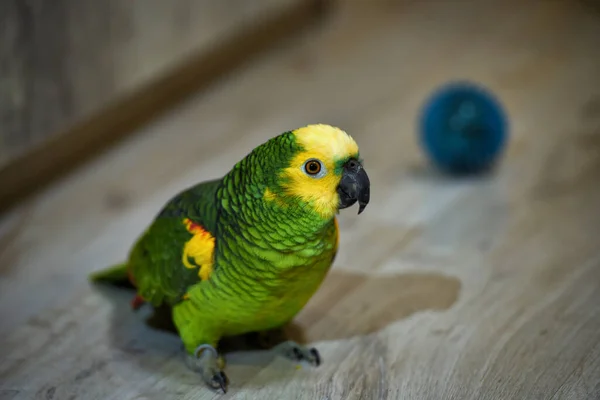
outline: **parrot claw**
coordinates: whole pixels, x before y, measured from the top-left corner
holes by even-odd
[[[211,386],[215,388],[215,389],[220,387],[223,392],[223,393],[227,393],[227,388],[226,388],[228,380],[227,377],[223,371],[219,371],[217,374],[213,375],[213,376],[211,380]]]
[[[288,341],[281,344],[285,356],[295,361],[306,361],[315,366],[319,366],[321,363],[321,358],[319,353],[316,348],[308,348],[297,343],[292,341]]]
[[[204,344],[197,347],[193,355],[188,355],[188,359],[190,363],[190,368],[201,373],[203,379],[207,385],[214,389],[219,389],[223,390],[223,393],[227,393],[228,378],[222,370],[224,366],[225,362],[222,356],[220,356],[215,348],[209,345]]]

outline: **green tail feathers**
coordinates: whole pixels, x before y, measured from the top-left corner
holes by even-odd
[[[108,268],[95,272],[90,275],[90,280],[93,282],[103,282],[119,284],[129,283],[129,279],[128,272],[127,263],[120,263]]]

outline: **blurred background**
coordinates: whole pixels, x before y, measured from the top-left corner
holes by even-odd
[[[248,107],[258,107],[272,117],[285,110],[288,127],[321,120],[351,128],[367,111],[394,107],[399,118],[387,140],[409,139],[406,145],[412,145],[416,107],[435,86],[457,79],[468,79],[488,86],[511,110],[511,115],[527,106],[531,116],[541,104],[526,97],[535,90],[548,90],[545,102],[557,101],[562,85],[575,92],[576,82],[556,80],[554,75],[569,70],[572,79],[584,81],[597,70],[598,2],[591,0],[565,1],[428,1],[422,2],[391,0],[288,0],[158,1],[66,1],[59,3],[11,0],[2,4],[2,28],[0,98],[0,176],[5,183],[0,205],[10,195],[28,192],[72,163],[130,133],[197,90],[205,98],[212,95],[201,90],[219,80],[236,80],[238,91],[214,107],[230,115],[247,113]],[[274,85],[255,79],[250,84],[240,68],[254,68],[269,58],[288,59],[270,80]],[[198,121],[196,139],[217,133]],[[517,135],[525,120],[516,120]],[[301,38],[294,34],[302,27]]]
[[[358,140],[373,187],[370,207],[359,218],[352,211],[341,216],[343,251],[336,262],[345,272],[383,274],[414,270],[424,274],[380,283],[338,276],[300,319],[310,340],[330,340],[382,331],[396,321],[390,336],[378,336],[386,345],[385,372],[364,379],[377,386],[384,375],[390,390],[420,398],[600,398],[598,382],[600,315],[593,304],[599,304],[598,241],[600,186],[600,2],[592,0],[472,0],[426,1],[404,0],[56,0],[4,0],[0,6],[0,252],[0,334],[7,333],[14,360],[23,358],[27,342],[17,342],[26,328],[42,334],[54,326],[30,322],[53,309],[68,314],[75,303],[90,308],[78,317],[88,345],[100,342],[103,322],[87,318],[105,307],[86,284],[87,274],[124,258],[131,244],[167,199],[187,185],[221,176],[255,146],[282,132],[312,123],[336,124]],[[491,136],[504,138],[493,173],[467,179],[446,176],[429,151],[439,145],[420,128],[423,108],[440,87],[459,80],[477,83],[498,100],[507,123],[506,130],[492,124]],[[54,377],[34,378],[8,363],[0,371],[13,387],[45,388]],[[335,398],[351,398],[344,390],[349,377],[362,371],[348,366],[325,391]],[[314,394],[312,381],[289,386]],[[435,315],[407,318],[423,310],[448,311]],[[411,364],[394,363],[413,348],[420,349],[408,356]],[[238,371],[238,379],[249,383],[255,375]],[[49,366],[66,353],[47,353]],[[72,353],[71,361],[77,369],[86,363]],[[347,297],[338,305],[328,293]],[[331,344],[330,355],[344,347]],[[371,310],[358,316],[351,310]],[[18,313],[10,304],[21,303]]]
[[[564,90],[592,97],[592,85],[584,83],[598,70],[598,1],[588,0],[566,1],[483,1],[317,0],[230,0],[128,1],[110,0],[99,2],[88,0],[59,2],[12,0],[3,2],[0,16],[2,24],[0,99],[0,181],[3,187],[0,205],[13,204],[21,194],[28,193],[117,140],[136,131],[191,94],[211,101],[213,109],[233,120],[249,114],[256,118],[260,114],[287,119],[275,131],[318,120],[341,125],[351,130],[377,130],[363,124],[386,123],[372,113],[381,113],[398,118],[385,138],[392,141],[405,140],[408,146],[416,144],[414,124],[417,110],[429,92],[445,82],[463,78],[486,85],[509,108],[511,117],[524,115],[511,125],[518,137],[508,145],[513,148],[529,117],[537,115],[540,109],[564,102]],[[199,116],[194,128],[196,141],[222,134]],[[273,76],[249,79],[252,70],[266,63],[272,64]],[[221,86],[236,81],[226,94],[212,94],[219,78]],[[418,149],[405,153],[419,157]],[[386,149],[398,151],[392,142]],[[173,152],[165,150],[165,158]]]

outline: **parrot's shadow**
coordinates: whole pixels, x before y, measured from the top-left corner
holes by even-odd
[[[228,374],[240,384],[264,385],[277,379],[286,379],[296,371],[295,364],[278,355],[278,351],[266,351],[284,339],[289,339],[323,349],[323,342],[357,338],[374,334],[415,313],[427,310],[443,311],[449,309],[457,301],[461,286],[459,279],[435,273],[370,274],[345,271],[337,268],[330,272],[321,287],[292,323],[281,331],[282,335],[270,335],[275,338],[271,345],[262,342],[256,333],[222,339],[218,348],[226,357]],[[111,325],[111,343],[116,350],[126,354],[128,359],[154,374],[164,374],[165,369],[169,368],[169,374],[193,385],[199,384],[199,377],[185,366],[183,347],[172,322],[170,309],[163,307],[153,309],[147,305],[136,311],[131,310],[130,302],[134,294],[133,290],[97,285],[98,289],[106,293],[106,298],[114,303]],[[348,346],[352,346],[352,340],[347,340]],[[270,371],[266,374],[260,372],[266,369]]]

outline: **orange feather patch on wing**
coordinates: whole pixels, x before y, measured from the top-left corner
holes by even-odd
[[[193,235],[191,239],[185,243],[182,256],[182,262],[186,268],[192,269],[198,267],[199,267],[198,276],[203,280],[207,280],[213,272],[213,263],[214,237],[200,225],[186,218],[183,221],[188,232]],[[194,265],[189,260],[190,258],[194,260]]]

